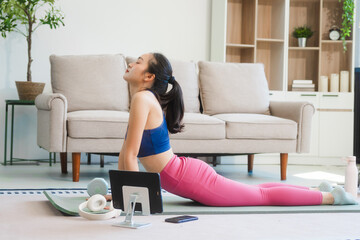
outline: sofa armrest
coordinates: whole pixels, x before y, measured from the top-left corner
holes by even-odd
[[[66,142],[67,132],[66,128],[67,110],[67,100],[65,96],[61,94],[46,93],[38,95],[35,100],[35,105],[38,109],[37,114],[37,144],[41,147],[50,152],[66,152]]]
[[[315,109],[312,103],[308,102],[272,101],[270,101],[270,111],[271,115],[278,117],[292,120],[298,123],[298,127],[297,148],[297,153],[305,153],[310,151],[311,127],[312,121],[312,117],[315,112]]]
[[[38,110],[46,110],[50,111],[52,108],[52,101],[56,99],[61,99],[67,107],[67,101],[65,96],[61,94],[57,93],[45,93],[38,95],[35,100],[35,105]]]

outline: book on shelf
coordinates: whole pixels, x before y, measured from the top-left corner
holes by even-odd
[[[313,80],[293,80],[293,84],[313,84]]]
[[[292,87],[295,88],[293,87],[300,88],[315,88],[315,84],[294,84],[293,82]]]
[[[312,80],[293,80],[292,85],[292,91],[315,91],[315,85]]]

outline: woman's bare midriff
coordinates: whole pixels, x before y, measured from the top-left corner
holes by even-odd
[[[172,158],[174,154],[171,148],[168,151],[158,154],[140,158],[139,159],[142,165],[143,165],[147,172],[151,172],[160,173],[171,159]]]

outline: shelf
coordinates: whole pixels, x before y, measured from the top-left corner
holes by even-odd
[[[264,69],[266,77],[270,90],[274,90],[283,91],[283,80],[282,82],[284,70],[283,66],[284,58],[284,45],[277,42],[262,42],[258,42],[256,52],[256,63],[264,63]]]
[[[246,44],[239,44],[227,43],[226,45],[227,47],[238,48],[254,48],[255,46],[256,45]]]
[[[285,0],[258,0],[257,13],[257,37],[264,39],[284,39],[284,33],[283,29],[285,28]]]
[[[256,41],[259,42],[269,42],[280,43],[284,43],[284,40],[282,39],[276,39],[262,38],[257,38]]]
[[[321,49],[318,47],[290,47],[287,49],[291,50],[295,50],[300,51],[305,50],[316,51]]]
[[[292,36],[295,27],[303,26],[306,25],[310,27],[314,32],[313,36],[307,40],[307,45],[310,47],[314,47],[319,46],[319,42],[320,20],[320,0],[313,1],[305,0],[290,0],[290,10],[289,33],[289,46],[294,47],[298,46],[298,40]]]
[[[320,2],[320,0],[289,0],[293,3],[297,2],[300,3],[315,3],[315,4]],[[334,1],[339,1],[337,0],[331,0]],[[325,1],[329,1],[327,0],[322,0]]]
[[[292,87],[293,80],[297,79],[301,79],[312,80],[315,85],[315,90],[317,89],[319,66],[319,51],[289,51],[288,68],[288,90],[291,91]]]
[[[342,3],[338,1],[330,0],[323,0],[322,16],[321,31],[321,39],[325,39],[328,40],[329,38],[329,29],[333,26],[335,25],[341,28],[342,20],[342,11],[343,13],[342,7]],[[353,39],[352,38],[351,36],[349,40]]]
[[[351,116],[353,112],[354,84],[354,60],[355,40],[356,21],[352,27],[352,36],[346,39],[348,51],[344,52],[342,40],[332,41],[329,37],[329,30],[334,25],[341,27],[342,3],[337,0],[212,0],[211,51],[211,61],[219,61],[241,63],[263,63],[272,101],[307,101],[312,103],[317,110],[312,118],[312,125],[310,153],[305,155],[318,157],[341,156],[351,153],[353,126],[353,120]],[[329,79],[328,87],[330,87],[331,73],[339,73],[344,70],[349,72],[349,92],[344,93],[318,92],[320,77],[326,75]],[[313,36],[307,40],[306,48],[298,47],[298,40],[292,36],[293,28],[308,25],[314,32]],[[292,84],[294,80],[312,80],[315,85],[315,91],[292,91]],[[344,128],[339,128],[340,124]]]
[[[305,97],[316,97],[318,92],[316,91],[303,91],[291,90],[292,89],[288,90],[288,92],[294,93],[298,93],[300,95],[298,96]],[[291,86],[289,87],[291,88]]]
[[[344,42],[341,40],[321,40],[321,43],[328,44],[341,44]],[[351,40],[346,40],[345,42],[348,44],[352,44],[353,41]]]
[[[352,44],[348,44],[347,47],[347,51],[344,53],[342,44],[325,44],[322,46],[321,57],[321,64],[320,75],[328,76],[330,80],[330,75],[333,73],[341,73],[339,72],[345,70],[349,71],[350,75],[350,81],[353,70],[352,61]],[[352,91],[350,82],[349,84],[350,88],[350,91]]]
[[[226,62],[245,63],[252,63],[254,62],[254,58],[255,48],[253,47],[247,47],[243,48],[237,47],[227,47],[226,50]]]
[[[217,48],[222,50],[220,56],[220,61],[243,63],[263,63],[266,76],[270,90],[277,91],[290,91],[293,79],[308,79],[313,81],[317,91],[320,76],[325,75],[330,76],[331,73],[338,72],[345,70],[353,72],[353,55],[355,42],[350,38],[346,40],[348,51],[344,53],[342,40],[329,40],[329,29],[334,25],[341,27],[342,4],[337,0],[217,0],[213,0],[214,9],[218,9],[219,16],[217,21],[223,23],[223,28],[213,30],[215,38],[212,42]],[[306,47],[298,47],[298,40],[292,36],[293,28],[308,25],[314,31],[314,35],[307,40]],[[353,86],[353,74],[350,75],[350,86]],[[223,2],[223,9],[218,3]],[[219,37],[224,36],[225,32],[227,37]]]
[[[227,0],[227,31],[226,38],[228,42],[239,44],[254,44],[255,34],[255,1],[251,0]],[[238,27],[242,25],[244,27]]]

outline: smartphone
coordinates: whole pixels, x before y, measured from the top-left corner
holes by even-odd
[[[181,223],[191,221],[198,220],[198,217],[194,216],[182,215],[184,216],[179,216],[165,219],[165,222],[176,223]]]

